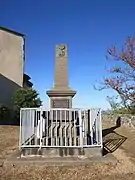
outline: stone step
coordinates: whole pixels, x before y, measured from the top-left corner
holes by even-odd
[[[113,155],[109,154],[107,156],[103,157],[95,157],[87,158],[86,156],[70,157],[58,157],[52,158],[34,157],[29,157],[25,158],[13,157],[12,156],[7,159],[4,163],[4,165],[9,166],[11,166],[10,167],[14,165],[14,167],[18,166],[19,165],[23,165],[27,166],[30,165],[34,166],[36,165],[41,166],[39,165],[43,166],[43,165],[48,167],[51,166],[56,166],[54,167],[63,166],[80,166],[85,165],[83,166],[90,165],[94,165],[96,163],[108,163],[110,162],[113,166],[113,164],[115,165],[117,164],[117,160]]]
[[[63,148],[58,147],[60,148],[51,148],[47,147],[49,148],[23,148],[21,151],[21,157],[32,157],[37,156],[50,158],[49,157],[53,158],[51,157],[76,157],[80,156],[93,157],[97,157],[95,156],[101,157],[102,155],[102,149],[101,147],[97,147],[81,148],[77,148],[71,147],[73,148],[69,147]]]

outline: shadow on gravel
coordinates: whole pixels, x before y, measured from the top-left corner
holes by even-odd
[[[113,153],[115,151],[126,141],[127,137],[121,135],[115,132],[115,128],[116,129],[120,127],[119,121],[117,119],[118,124],[117,125],[107,129],[105,129],[102,131],[103,141],[103,155],[107,155],[109,153]]]

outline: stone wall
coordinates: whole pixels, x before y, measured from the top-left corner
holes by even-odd
[[[119,116],[121,119],[121,125],[123,126],[132,127],[130,128],[135,128],[135,116],[127,114],[123,115],[124,114],[102,114],[102,123],[106,123],[110,122],[112,124],[116,125],[116,122]]]

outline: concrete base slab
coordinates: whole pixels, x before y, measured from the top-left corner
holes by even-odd
[[[16,153],[9,157],[4,163],[4,165],[10,165],[14,166],[21,165],[36,165],[53,166],[72,166],[89,165],[95,163],[117,163],[117,159],[111,154],[109,154],[103,157],[95,157],[89,158],[83,155],[76,157],[58,157],[50,158],[39,156],[41,155],[34,157],[36,156],[30,157],[20,157],[20,152],[16,152]]]

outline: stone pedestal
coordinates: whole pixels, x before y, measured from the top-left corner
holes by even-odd
[[[54,89],[50,90],[46,92],[49,97],[50,97],[50,108],[72,108],[72,99],[76,93],[76,91],[70,90],[57,90]]]

